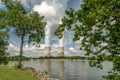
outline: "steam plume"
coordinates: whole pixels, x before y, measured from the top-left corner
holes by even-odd
[[[50,47],[50,34],[53,30],[51,32],[51,28],[56,26],[55,25],[57,26],[59,23],[61,19],[64,15],[64,11],[67,9],[67,5],[69,4],[67,4],[69,0],[50,0],[52,1],[46,0],[42,0],[41,4],[37,5],[36,4],[33,8],[33,10],[39,12],[37,13],[41,14],[45,16],[45,21],[47,21],[47,25],[45,29],[45,45],[46,47]],[[60,40],[60,43],[62,47],[63,45],[63,40]]]

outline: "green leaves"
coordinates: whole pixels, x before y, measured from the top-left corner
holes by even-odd
[[[106,79],[111,80],[119,80],[120,78],[118,78],[118,77],[120,73],[120,62],[119,58],[120,54],[120,17],[120,0],[83,0],[83,1],[79,10],[75,11],[72,9],[65,11],[66,15],[62,20],[62,26],[59,26],[57,30],[56,30],[58,34],[56,35],[62,35],[63,31],[64,33],[65,28],[74,31],[74,36],[73,41],[76,41],[80,39],[80,37],[83,37],[82,42],[82,44],[81,44],[83,48],[80,48],[86,51],[86,55],[95,59],[95,61],[91,61],[90,64],[91,66],[95,66],[99,68],[103,68],[102,67],[101,63],[106,60],[111,61],[113,64],[113,71],[110,71],[112,72],[107,74]],[[103,44],[107,43],[106,44],[108,45],[101,45]],[[64,28],[62,31],[61,28]]]
[[[2,0],[2,2],[4,2],[7,9],[6,11],[4,10],[0,10],[0,45],[1,43],[0,47],[0,61],[4,60],[3,59],[1,56],[3,56],[4,58],[6,48],[7,42],[6,40],[8,36],[7,33],[9,29],[13,29],[13,33],[18,37],[19,37],[21,41],[19,42],[21,42],[20,53],[19,61],[21,64],[21,59],[23,51],[24,50],[22,50],[25,38],[29,41],[26,42],[30,43],[31,42],[35,42],[39,43],[40,42],[43,37],[44,39],[44,28],[46,24],[47,23],[43,22],[44,16],[39,15],[37,12],[33,12],[29,14],[27,12],[23,6],[22,5],[20,1],[14,0]]]
[[[8,35],[8,29],[6,27],[6,21],[7,23],[6,16],[6,11],[0,10],[0,64],[7,64],[8,60],[7,62],[7,55],[6,54],[8,53],[6,53],[8,42],[7,43]]]
[[[33,13],[28,15],[29,20],[28,23],[28,28],[27,26],[28,30],[28,36],[29,34],[28,38],[29,36],[29,43],[31,41],[39,43],[42,37],[43,39],[44,37],[44,30],[46,23],[42,21],[44,18],[44,16],[40,16],[37,12],[33,12]]]
[[[28,38],[28,42],[32,41],[36,42],[40,42],[40,39],[44,37],[44,28],[46,24],[46,23],[42,21],[44,17],[39,15],[37,12],[33,12],[30,14],[27,13],[25,9],[22,5],[21,2],[20,2],[16,0],[15,1],[11,0],[3,0],[3,3],[4,1],[6,7],[8,11],[6,11],[6,16],[7,20],[6,23],[10,26],[12,27],[9,27],[14,29],[15,36],[16,35],[18,37],[25,37],[23,38],[27,37]]]
[[[8,43],[6,40],[7,36],[6,37],[7,32],[4,32],[0,27],[0,64],[3,64],[1,63],[6,64],[7,64],[7,58],[6,51]]]

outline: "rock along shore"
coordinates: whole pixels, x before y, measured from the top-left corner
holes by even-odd
[[[60,80],[60,79],[52,77],[45,72],[42,72],[38,71],[31,67],[26,67],[25,70],[28,70],[36,73],[36,74],[40,79],[41,80]]]

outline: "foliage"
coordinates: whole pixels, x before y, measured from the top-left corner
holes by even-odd
[[[81,49],[86,51],[86,55],[87,55],[90,57],[97,59],[97,61],[91,61],[90,64],[91,66],[95,66],[99,68],[103,68],[102,67],[101,63],[107,60],[111,61],[113,64],[113,71],[112,71],[105,76],[104,78],[108,79],[109,80],[119,80],[120,78],[119,76],[120,72],[120,31],[120,0],[83,0],[83,1],[79,10],[75,11],[74,10],[74,9],[67,10],[65,11],[66,15],[62,20],[62,24],[60,24],[58,28],[55,32],[56,36],[57,34],[60,39],[62,34],[62,33],[65,29],[66,28],[70,30],[74,31],[74,37],[73,41],[76,41],[80,39],[80,37],[83,37],[81,46],[82,45]]]
[[[8,31],[5,25],[5,20],[6,22],[5,15],[6,17],[5,11],[4,11],[0,9],[0,64],[7,64],[8,63],[7,59],[6,55],[7,57],[6,48],[7,50],[8,41],[7,43],[8,35]]]
[[[19,56],[9,56],[7,57],[9,61],[18,61]],[[22,61],[28,61],[29,59],[33,59],[28,57],[22,56],[22,57]]]
[[[39,80],[39,79],[36,74],[36,73],[30,71],[24,70],[20,70],[12,68],[14,67],[0,66],[0,79],[3,80]]]
[[[8,43],[7,42],[5,38],[6,32],[4,32],[1,28],[0,33],[0,64],[3,64],[1,63],[6,64],[7,64],[8,60],[7,62],[7,55],[6,51]]]
[[[21,2],[20,2],[16,0],[1,0],[4,2],[7,9],[6,14],[7,14],[6,19],[7,17],[7,21],[6,24],[8,24],[10,29],[12,28],[13,29],[13,33],[19,38],[20,38],[20,56],[18,62],[18,68],[21,68],[21,62],[23,51],[23,46],[25,42],[25,40],[27,40],[26,42],[30,43],[31,42],[35,42],[39,43],[44,36],[44,28],[46,24],[46,23],[42,21],[44,17],[40,15],[36,12],[31,12],[33,13],[28,14],[24,7],[22,6]]]
[[[12,26],[13,26],[14,30],[14,34],[15,33],[17,37],[22,38],[20,37],[24,37],[28,38],[28,41],[26,42],[35,41],[40,42],[41,38],[44,37],[44,28],[46,24],[46,23],[42,21],[44,17],[44,16],[39,15],[37,12],[33,12],[29,14],[27,13],[25,9],[19,1],[15,0],[16,1],[10,0],[1,0],[5,2],[5,6],[6,6],[8,11],[7,12],[7,19],[8,19],[7,23]]]

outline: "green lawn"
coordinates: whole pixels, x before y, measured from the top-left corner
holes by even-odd
[[[23,70],[13,69],[15,68],[4,66],[0,66],[0,80],[40,80],[35,73],[29,71]]]

